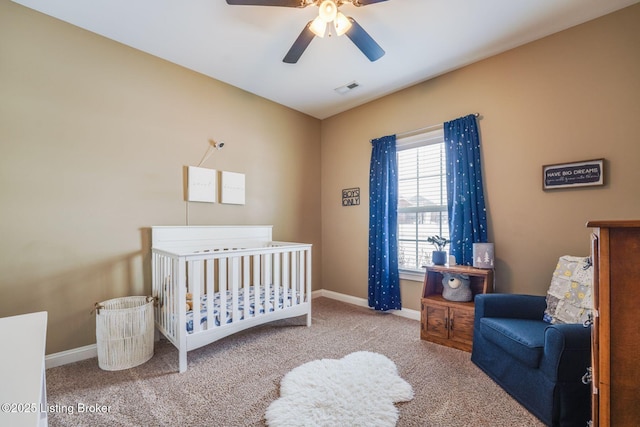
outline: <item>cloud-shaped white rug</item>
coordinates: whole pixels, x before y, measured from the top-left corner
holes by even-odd
[[[414,397],[411,385],[401,378],[398,374],[396,365],[385,356],[371,352],[361,351],[350,354],[339,360],[333,359],[316,360],[302,365],[287,373],[281,381],[280,398],[271,403],[265,414],[266,424],[271,427],[334,426],[373,426],[378,427],[395,426],[398,418],[398,411],[393,403],[408,401]]]

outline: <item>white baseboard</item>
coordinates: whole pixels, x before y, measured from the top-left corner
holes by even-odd
[[[97,348],[96,344],[92,344],[86,346],[51,354],[45,356],[45,365],[47,369],[64,365],[88,359],[97,357]]]
[[[96,344],[91,344],[86,346],[60,352],[51,354],[45,356],[45,365],[47,369],[97,357],[97,348]],[[358,306],[364,307],[368,307],[368,303],[366,299],[351,296],[328,290],[320,290],[312,292],[312,298],[325,297]],[[415,310],[405,309],[391,311],[392,314],[407,318],[420,321],[420,312]]]
[[[328,290],[319,290],[313,292],[312,297],[315,298],[320,296],[325,297],[347,303],[363,307],[369,307],[366,299],[351,296]],[[401,310],[391,310],[390,313],[396,315],[414,320],[420,321],[420,312],[416,310],[402,308]]]

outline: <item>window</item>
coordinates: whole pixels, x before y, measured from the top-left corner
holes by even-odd
[[[447,211],[446,176],[446,166],[443,130],[439,130],[403,138],[397,139],[398,176],[398,263],[401,270],[422,270],[422,266],[431,262],[431,252],[436,249],[426,241],[427,237],[437,235],[449,238]]]

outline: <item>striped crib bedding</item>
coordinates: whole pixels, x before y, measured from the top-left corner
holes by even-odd
[[[266,294],[266,288],[261,286],[258,301],[258,313],[273,312],[275,308],[274,303],[276,291],[275,287],[270,287],[270,293],[269,298],[265,298]],[[284,297],[284,288],[280,287],[278,290],[278,299],[277,308],[279,309],[300,303],[298,291],[293,296],[291,288],[287,290],[286,301]],[[233,323],[233,296],[231,290],[226,290],[226,297],[225,324]],[[220,326],[221,298],[220,292],[214,293],[213,308],[213,313],[215,326]],[[201,312],[200,323],[203,329],[207,329],[207,295],[201,296]],[[244,320],[245,312],[245,296],[244,289],[240,289],[238,293],[238,311],[240,318],[236,320]],[[255,297],[256,289],[252,285],[249,289],[249,317],[255,316]],[[186,327],[188,335],[193,333],[193,323],[194,319],[193,310],[189,310],[186,314]]]

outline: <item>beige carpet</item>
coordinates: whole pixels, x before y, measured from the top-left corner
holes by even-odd
[[[398,426],[509,426],[543,426],[540,422],[496,385],[470,361],[470,354],[419,340],[419,322],[391,315],[323,298],[313,300],[313,324],[311,328],[304,326],[304,318],[280,321],[252,329],[188,353],[188,371],[180,375],[177,371],[177,349],[163,340],[156,343],[155,354],[150,361],[138,367],[123,371],[108,372],[98,369],[97,358],[47,370],[48,405],[59,412],[50,412],[49,426],[264,426],[264,412],[271,402],[279,397],[279,382],[287,372],[303,363],[322,358],[338,359],[352,352],[363,350],[384,354],[396,364],[400,375],[411,384],[415,393],[414,400],[397,405],[400,414]],[[88,412],[97,408],[107,412]]]

